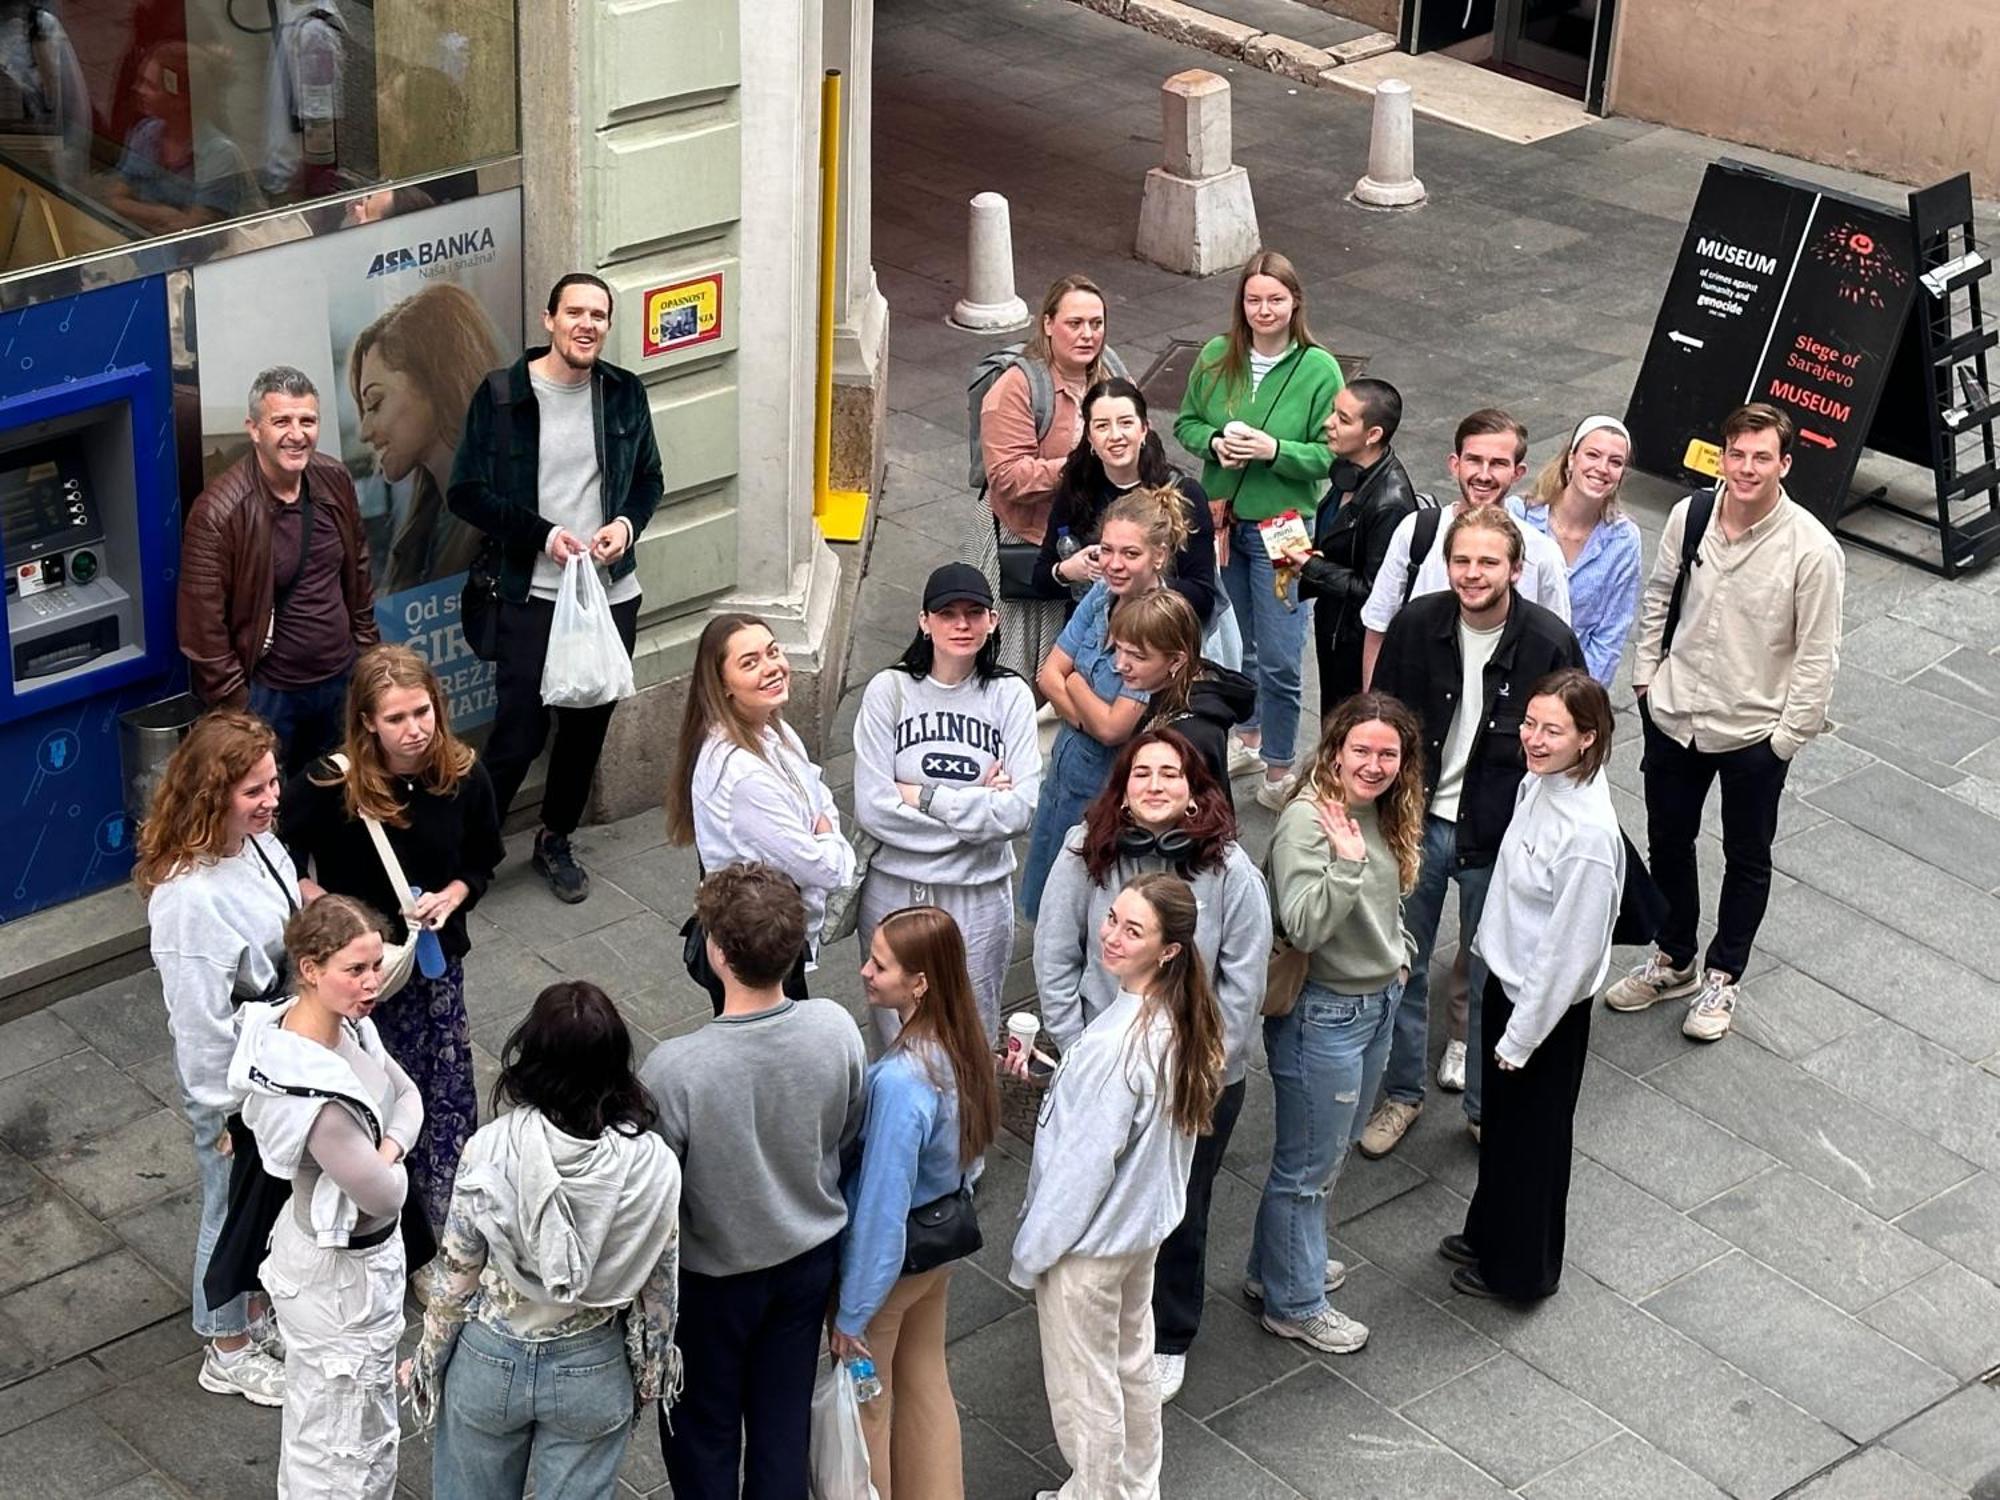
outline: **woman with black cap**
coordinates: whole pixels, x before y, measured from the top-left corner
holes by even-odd
[[[987,580],[976,567],[956,562],[934,570],[926,584],[916,637],[898,660],[873,678],[864,693],[854,727],[856,823],[879,843],[860,893],[857,936],[866,955],[876,926],[890,912],[916,905],[937,906],[953,917],[963,936],[980,1015],[990,1041],[997,1040],[1000,996],[1013,945],[1013,840],[1030,829],[1043,770],[1031,690],[1023,679],[998,663],[999,618]],[[874,1010],[880,1040],[891,1041],[898,1026],[894,1010]]]

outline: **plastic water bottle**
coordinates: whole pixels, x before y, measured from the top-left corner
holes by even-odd
[[[849,1361],[848,1370],[854,1383],[857,1400],[864,1403],[871,1401],[881,1395],[883,1388],[872,1359],[867,1357],[859,1357]]]
[[[1059,527],[1057,534],[1056,551],[1058,562],[1065,560],[1080,550],[1078,542],[1071,535],[1068,527]]]

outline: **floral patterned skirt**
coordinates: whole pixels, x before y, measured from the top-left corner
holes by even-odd
[[[372,1016],[385,1048],[410,1077],[422,1097],[425,1113],[423,1131],[406,1160],[413,1196],[420,1199],[431,1227],[441,1230],[445,1222],[459,1158],[477,1125],[477,1102],[467,1014],[464,1001],[462,960],[453,958],[438,979],[428,979],[415,971],[400,992],[378,1004]]]

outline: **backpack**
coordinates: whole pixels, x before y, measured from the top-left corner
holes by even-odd
[[[1020,365],[1028,382],[1031,409],[1038,441],[1045,438],[1053,422],[1055,396],[1053,379],[1048,365],[1043,360],[1026,357],[1024,344],[1016,343],[990,351],[974,366],[968,388],[968,434],[969,454],[968,483],[975,492],[983,493],[987,487],[981,438],[981,405],[988,390],[1003,373]],[[1100,358],[1106,378],[1130,378],[1121,358],[1107,345]]]
[[[1698,551],[1711,520],[1718,500],[1718,492],[1703,492],[1690,496],[1676,577],[1669,600],[1662,633],[1661,652],[1662,660],[1670,651],[1682,610],[1686,587],[1693,567],[1698,565]]]
[[[1429,493],[1419,492],[1415,497],[1417,507],[1410,545],[1404,592],[1404,603],[1411,599],[1418,575],[1436,540],[1444,512],[1436,498]]]

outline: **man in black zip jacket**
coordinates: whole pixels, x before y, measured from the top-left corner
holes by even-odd
[[[552,341],[482,382],[473,394],[448,493],[450,511],[498,543],[497,713],[484,756],[502,818],[549,734],[551,712],[556,726],[532,861],[559,899],[573,903],[587,898],[590,881],[571,850],[615,705],[550,709],[542,702],[541,685],[559,583],[570,556],[586,555],[604,574],[611,616],[629,656],[634,647],[640,592],[632,550],[663,494],[662,466],[644,385],[637,376],[599,358],[610,327],[612,295],[605,281],[587,273],[569,273],[552,288],[543,321]]]
[[[1319,600],[1313,612],[1321,719],[1339,703],[1361,690],[1365,630],[1360,617],[1399,521],[1416,511],[1419,501],[1407,473],[1390,444],[1400,424],[1403,403],[1399,391],[1386,381],[1365,377],[1350,382],[1338,395],[1324,427],[1335,457],[1330,489],[1317,510],[1313,551],[1299,555],[1301,595]]]
[[[1416,713],[1422,725],[1427,806],[1419,881],[1404,903],[1404,923],[1415,944],[1411,973],[1397,1009],[1390,1057],[1383,1074],[1382,1098],[1357,1144],[1373,1159],[1394,1149],[1422,1109],[1427,1059],[1428,971],[1449,879],[1459,888],[1459,943],[1468,945],[1475,934],[1492,868],[1526,768],[1518,731],[1534,683],[1559,668],[1585,666],[1580,646],[1570,627],[1551,611],[1522,598],[1514,586],[1523,566],[1521,529],[1496,505],[1465,510],[1449,523],[1444,547],[1452,591],[1414,597],[1398,612],[1383,640],[1371,687],[1401,699]],[[1472,962],[1465,1109],[1472,1134],[1479,1136],[1482,964]]]

